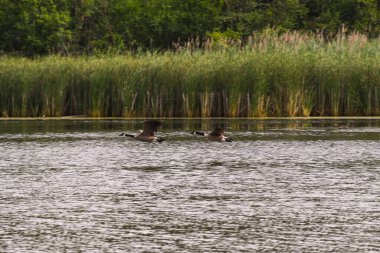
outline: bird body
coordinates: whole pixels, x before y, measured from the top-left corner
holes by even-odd
[[[203,132],[199,131],[194,131],[190,134],[195,134],[204,136],[208,138],[208,139],[213,141],[228,142],[232,142],[232,138],[228,137],[224,135],[224,129],[220,128],[221,127],[216,127],[212,132],[208,134],[208,133]]]
[[[157,141],[158,142],[162,142],[163,140],[162,138],[155,136],[155,132],[157,132],[158,125],[159,126],[161,126],[161,122],[156,120],[146,120],[148,121],[144,121],[144,129],[138,134],[133,135],[131,134],[123,133],[119,135],[122,136],[132,137],[138,140],[148,142],[153,142]]]

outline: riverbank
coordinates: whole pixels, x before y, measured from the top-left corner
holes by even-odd
[[[322,120],[380,120],[380,116],[341,116],[337,117],[326,116],[322,117],[258,117],[254,118],[242,117],[208,117],[204,118],[198,117],[189,118],[181,117],[159,117],[154,119],[166,121],[175,120],[210,120],[214,121],[221,120],[241,120],[264,121],[282,120],[293,121],[299,121]],[[115,120],[122,121],[141,120],[152,119],[148,117],[132,117],[128,118],[124,117],[101,117],[65,116],[62,117],[0,117],[0,121],[39,121],[44,120],[51,121],[68,120],[95,120]]]
[[[281,35],[262,35],[243,48],[221,44],[213,49],[207,50],[183,49],[179,52],[145,53],[130,55],[80,57],[68,57],[52,56],[35,59],[2,56],[0,60],[0,117],[56,117],[76,115],[85,115],[91,117],[183,117],[187,118],[200,117],[261,117],[358,116],[380,116],[380,40],[368,40],[365,36],[358,34],[339,36],[336,40],[327,42],[317,36],[309,36],[296,33],[289,33]]]

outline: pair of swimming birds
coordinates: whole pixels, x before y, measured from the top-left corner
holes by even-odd
[[[137,134],[133,134],[123,133],[119,135],[121,136],[125,136],[134,138],[138,140],[148,142],[152,142],[156,141],[161,143],[164,139],[155,135],[159,126],[161,126],[161,122],[157,120],[146,120],[148,121],[144,121],[144,126],[143,131]],[[210,140],[224,142],[222,141],[231,142],[232,140],[233,139],[224,135],[224,129],[220,128],[221,127],[216,127],[211,133],[207,133],[199,131],[194,131],[190,133],[207,137]]]

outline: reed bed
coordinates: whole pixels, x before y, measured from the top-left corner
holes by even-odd
[[[112,56],[70,57],[51,56],[34,59],[4,56],[0,57],[0,112],[2,117],[33,117],[40,116],[55,117],[73,115],[79,115],[95,117],[105,116],[122,117],[259,117],[336,116],[380,116],[380,39],[370,41],[362,34],[339,35],[334,41],[325,41],[321,36],[301,34],[297,32],[290,32],[280,35],[272,33],[254,34],[244,46],[235,42],[230,45],[208,44],[203,48],[181,47],[176,52],[144,53]]]

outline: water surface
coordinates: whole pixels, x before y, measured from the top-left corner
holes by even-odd
[[[134,133],[142,128],[142,120],[82,120],[0,121],[0,252],[253,252],[257,251],[278,252],[380,252],[380,120],[246,120],[216,120],[164,120],[159,135],[167,140],[162,143],[145,143],[117,135],[122,132]],[[235,141],[228,143],[211,142],[199,136],[190,135],[191,130],[210,130],[216,124],[221,124]]]

